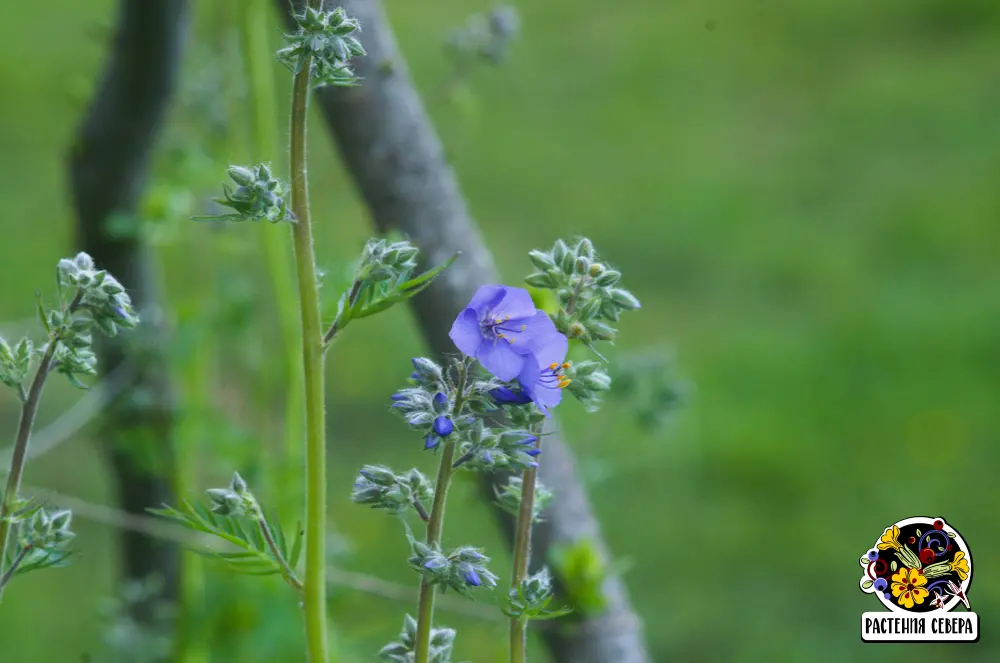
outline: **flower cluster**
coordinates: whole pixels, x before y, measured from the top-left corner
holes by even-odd
[[[254,497],[249,491],[245,482],[238,473],[234,473],[228,488],[216,488],[206,490],[207,494],[212,504],[211,511],[222,516],[239,517],[248,514],[252,516],[258,515],[259,507]]]
[[[588,344],[596,340],[613,341],[618,333],[610,324],[619,320],[621,312],[641,308],[638,299],[620,286],[621,273],[601,261],[590,241],[584,237],[572,248],[558,239],[550,252],[532,251],[528,256],[539,271],[526,278],[526,283],[537,288],[553,290],[557,296],[561,307],[555,318],[556,326],[569,337]]]
[[[479,549],[464,545],[448,552],[441,547],[443,507],[454,471],[464,469],[489,472],[503,469],[513,473],[508,483],[496,492],[499,505],[510,513],[537,522],[554,495],[536,482],[545,420],[567,391],[592,410],[612,383],[599,361],[587,360],[574,364],[566,360],[571,337],[591,348],[593,341],[612,338],[604,319],[617,320],[620,310],[639,307],[635,297],[615,286],[620,275],[598,262],[589,240],[579,242],[567,272],[560,277],[544,275],[563,306],[551,316],[536,305],[528,290],[502,285],[480,286],[454,320],[448,335],[461,355],[441,364],[423,356],[413,359],[409,385],[391,396],[391,406],[422,439],[424,448],[440,454],[439,473],[433,485],[415,470],[403,478],[385,466],[365,466],[355,484],[352,500],[402,515],[413,505],[427,525],[426,541],[419,541],[406,529],[411,549],[410,566],[422,575],[420,610],[416,622],[417,643],[403,639],[384,648],[383,657],[396,656],[393,660],[429,660],[430,611],[435,587],[466,593],[473,587],[495,587],[497,578],[486,566],[489,560]],[[517,622],[553,618],[566,613],[567,609],[549,610],[553,595],[551,578],[547,569],[525,578],[523,569],[515,570],[514,587],[503,610]],[[515,559],[528,560],[530,524],[520,524]],[[430,500],[433,491],[433,509],[427,515],[420,502]],[[569,252],[564,242],[558,242],[560,262]],[[365,254],[382,255],[389,247],[377,246]],[[561,273],[555,259],[548,256],[553,271]],[[524,499],[531,510],[520,513]],[[536,264],[544,253],[532,252]]]
[[[443,591],[451,589],[466,595],[470,590],[484,585],[490,588],[495,587],[497,578],[485,565],[491,560],[473,547],[463,546],[446,553],[436,547],[432,547],[411,537],[411,556],[408,564],[429,579],[430,583],[441,587]]]
[[[217,204],[233,209],[233,213],[195,217],[196,220],[267,221],[275,223],[294,220],[294,216],[289,208],[285,198],[286,190],[282,182],[274,177],[269,166],[264,163],[252,167],[230,166],[227,172],[230,178],[236,185],[235,189],[227,184],[223,184],[224,198],[214,199]]]
[[[571,611],[566,608],[555,610],[547,609],[553,599],[553,592],[551,575],[547,568],[542,568],[540,571],[523,579],[517,588],[512,589],[508,592],[506,605],[502,610],[508,616],[514,619],[524,620],[533,619],[552,619],[567,614]]]
[[[361,30],[358,20],[348,17],[343,9],[339,8],[326,12],[310,8],[295,17],[298,24],[298,32],[293,35],[286,35],[287,45],[277,52],[277,59],[293,73],[299,73],[308,61],[313,65],[312,79],[315,85],[354,86],[359,80],[349,66],[350,58],[367,54],[359,41],[354,35]]]
[[[467,356],[476,360],[500,381],[516,381],[520,389],[515,391],[507,387],[494,390],[494,396],[498,401],[514,403],[533,402],[543,414],[561,402],[562,390],[572,382],[564,373],[570,365],[564,362],[568,349],[568,341],[545,312],[536,309],[530,295],[526,290],[497,285],[479,287],[468,306],[457,317],[449,334],[458,349]]]
[[[414,659],[415,642],[417,633],[417,621],[408,614],[404,618],[404,624],[398,640],[390,643],[381,649],[378,655],[381,659],[397,663],[413,663]],[[429,663],[451,663],[451,659],[456,633],[454,629],[446,628],[432,628],[429,637],[430,643],[428,659]]]
[[[369,505],[373,508],[385,510],[392,514],[399,514],[412,507],[417,510],[422,519],[427,520],[426,506],[433,497],[433,483],[415,467],[403,475],[396,475],[391,469],[381,466],[366,465],[361,470],[354,484],[351,499],[356,503]]]

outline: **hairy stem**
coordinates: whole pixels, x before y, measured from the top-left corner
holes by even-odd
[[[531,550],[531,538],[534,515],[534,508],[537,468],[529,468],[522,474],[521,499],[520,506],[515,528],[511,589],[517,589],[527,576]],[[527,659],[527,621],[519,618],[510,618],[509,645],[510,663],[525,663]],[[539,449],[541,441],[540,431],[535,429],[535,447]]]
[[[293,233],[301,316],[306,435],[305,454],[306,476],[306,512],[304,608],[308,659],[312,663],[327,663],[329,659],[325,574],[326,554],[326,477],[323,332],[321,325],[316,267],[309,205],[306,145],[308,108],[311,89],[312,60],[308,58],[294,78],[290,130],[290,161],[292,210],[296,218]],[[321,0],[310,0],[309,7],[320,9]]]
[[[303,589],[303,585],[280,551],[274,538],[270,527],[263,513],[258,509],[254,516],[264,539],[269,549],[282,568],[284,578],[291,587],[301,592]]]
[[[13,577],[31,549],[31,545],[27,545],[22,547],[18,554],[12,562],[10,567],[0,577],[0,590],[2,590],[10,581]]]
[[[7,549],[11,526],[10,520],[12,508],[17,499],[32,429],[45,382],[52,367],[56,350],[60,342],[53,331],[49,335],[47,347],[38,365],[37,370],[27,394],[23,400],[19,422],[12,453],[7,481],[0,507],[0,575],[3,571],[3,561]],[[78,308],[84,291],[79,290],[64,313],[70,316]],[[3,586],[0,584],[0,598],[2,598]]]
[[[456,443],[453,435],[446,438],[442,453],[436,481],[434,498],[430,515],[427,521],[426,544],[433,549],[439,549],[443,529],[446,500],[454,470],[453,466]],[[425,575],[421,582],[418,607],[417,630],[415,640],[414,663],[429,663],[430,636],[432,627],[436,588]],[[462,363],[456,389],[456,396],[452,416],[456,418],[460,415],[463,406],[467,379],[467,367]]]

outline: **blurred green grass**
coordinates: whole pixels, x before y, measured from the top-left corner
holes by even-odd
[[[622,347],[672,344],[698,393],[676,425],[662,435],[644,435],[619,407],[606,410],[607,429],[575,411],[565,421],[613,550],[632,564],[626,578],[658,661],[993,661],[1000,651],[988,635],[1000,627],[1000,583],[989,566],[1000,541],[992,522],[1000,409],[1000,320],[998,230],[1000,7],[988,2],[715,1],[656,3],[521,3],[525,31],[504,70],[477,72],[471,109],[463,110],[434,95],[427,101],[478,220],[509,282],[527,272],[526,250],[566,234],[585,233],[620,267],[645,308],[623,322]],[[0,12],[0,198],[5,202],[2,319],[31,316],[33,289],[51,281],[51,267],[72,242],[62,161],[104,53],[92,29],[111,23],[112,2],[47,4],[45,49],[35,45],[34,8],[8,4]],[[409,584],[402,538],[392,522],[346,503],[347,486],[363,462],[429,463],[382,404],[408,371],[404,362],[421,348],[409,314],[396,310],[344,339],[330,369],[332,517],[355,548],[350,567]],[[872,607],[857,589],[857,558],[890,521],[918,514],[945,516],[967,537],[980,565],[971,595],[985,636],[977,646],[862,646],[857,635],[859,613]],[[79,543],[86,557],[69,569],[27,576],[6,594],[0,626],[5,661],[73,661],[100,640],[92,605],[113,587],[113,531],[81,521]],[[349,260],[370,230],[364,213],[317,122],[312,136],[320,260]],[[419,87],[432,96],[449,72],[439,41],[446,28],[488,4],[452,1],[412,4],[389,0],[386,4]],[[93,441],[80,440],[31,467],[27,480],[97,501],[110,501],[104,468]],[[395,634],[405,605],[349,594],[334,599],[344,643],[364,654]],[[448,542],[487,544],[501,570],[508,566],[486,508],[456,498]],[[448,617],[460,630],[458,656],[482,663],[502,660],[502,633],[492,626]],[[42,419],[51,419],[72,394],[60,385],[49,392]],[[176,259],[168,273],[174,290],[191,287]],[[12,423],[14,403],[7,399],[1,421]],[[41,637],[56,622],[60,638]]]

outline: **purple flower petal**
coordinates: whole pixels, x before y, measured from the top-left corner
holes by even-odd
[[[495,318],[501,318],[522,319],[529,318],[535,314],[536,310],[532,299],[528,291],[522,288],[508,287],[505,296],[499,303],[493,307],[492,313]]]
[[[469,565],[462,565],[461,570],[464,578],[467,584],[477,587],[481,585],[481,580],[474,568]]]
[[[525,356],[517,353],[511,349],[511,345],[502,341],[483,343],[476,357],[485,369],[502,381],[512,380],[521,372],[527,362]]]
[[[514,391],[506,387],[500,387],[490,391],[489,394],[497,404],[525,404],[531,402],[530,398],[522,391]]]
[[[512,342],[510,347],[520,354],[534,353],[540,357],[543,353],[546,357],[558,355],[560,344],[565,344],[568,350],[568,342],[565,336],[558,331],[553,322],[544,311],[536,311],[531,317],[520,322],[523,329],[510,335]],[[557,359],[550,359],[549,364],[553,361],[562,361],[567,351],[563,350],[561,356]]]
[[[475,357],[485,341],[477,313],[472,307],[465,309],[456,319],[450,331],[449,336],[457,348],[467,356]]]
[[[452,421],[446,416],[441,415],[434,420],[433,426],[434,432],[441,437],[446,437],[452,433],[454,427]]]
[[[508,287],[500,285],[488,285],[479,287],[467,306],[467,309],[473,309],[477,314],[481,314],[487,310],[496,307],[504,298],[507,295]]]

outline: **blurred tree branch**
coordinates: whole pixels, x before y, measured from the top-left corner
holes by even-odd
[[[447,335],[455,314],[465,306],[478,286],[499,280],[493,259],[469,214],[456,177],[444,155],[442,145],[413,84],[389,24],[378,0],[342,0],[339,4],[362,24],[362,42],[369,55],[352,63],[363,82],[356,88],[324,88],[317,92],[318,103],[346,165],[363,196],[379,230],[399,229],[420,247],[426,265],[440,264],[458,250],[463,256],[427,290],[412,301],[427,343],[436,354],[455,351]],[[641,622],[632,609],[622,580],[610,570],[601,587],[607,603],[604,611],[581,622],[557,621],[540,630],[555,660],[561,663],[647,663],[651,660],[644,641]],[[547,437],[539,479],[557,494],[544,523],[536,527],[533,567],[544,563],[553,544],[591,541],[607,568],[610,556],[583,486],[576,473],[571,451],[556,434]],[[497,508],[508,538],[512,538],[513,521]],[[484,478],[483,492],[493,501],[494,485],[488,475]],[[276,0],[290,29],[287,0]]]
[[[111,272],[128,288],[143,321],[126,343],[118,337],[100,345],[102,371],[113,374],[125,362],[133,367],[128,385],[111,402],[103,420],[107,445],[121,503],[128,514],[142,514],[147,508],[172,501],[173,457],[173,396],[162,352],[163,316],[158,307],[154,263],[135,221],[157,135],[173,94],[186,28],[186,0],[122,0],[119,5],[117,28],[102,78],[69,152],[69,177],[81,248],[93,257],[98,266]],[[178,550],[130,529],[122,534],[124,574],[127,580],[143,580],[152,574],[161,575],[164,594],[150,600],[175,599],[177,590]],[[131,232],[112,231],[108,222],[121,219],[131,220]],[[144,620],[145,606],[139,605],[135,619]]]

